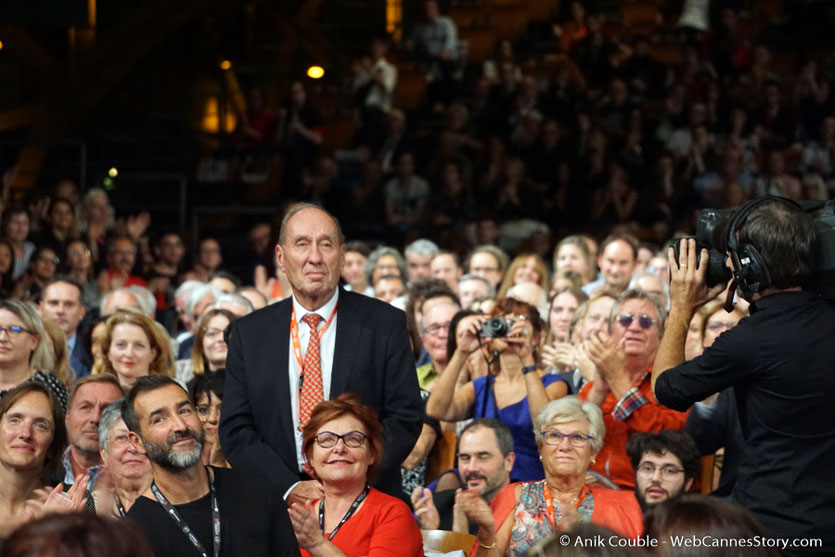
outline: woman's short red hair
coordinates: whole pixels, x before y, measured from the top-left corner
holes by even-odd
[[[362,425],[367,436],[368,448],[374,460],[368,468],[366,476],[367,481],[371,481],[376,477],[383,453],[382,427],[375,409],[362,403],[360,397],[353,393],[344,393],[335,399],[324,401],[318,404],[312,413],[310,419],[303,432],[303,440],[302,451],[308,462],[306,469],[310,476],[316,478],[315,471],[309,463],[311,459],[316,434],[323,425],[333,420],[346,415],[356,418]]]

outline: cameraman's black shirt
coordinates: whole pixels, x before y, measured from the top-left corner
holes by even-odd
[[[753,511],[776,538],[823,538],[823,548],[805,550],[833,554],[835,550],[835,408],[835,307],[811,292],[780,292],[757,300],[758,311],[721,335],[701,356],[667,371],[656,380],[655,394],[658,402],[676,410],[686,411],[692,404],[728,387],[734,387],[745,444],[745,449],[733,495],[734,500]]]

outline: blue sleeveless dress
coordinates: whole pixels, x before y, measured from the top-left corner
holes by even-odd
[[[494,398],[494,388],[490,388],[489,397],[485,400],[488,379],[492,380],[492,376],[484,376],[473,380],[475,393],[474,418],[495,418],[507,425],[513,436],[514,442],[515,462],[510,476],[515,481],[536,481],[544,479],[544,471],[541,464],[535,440],[527,397],[515,403],[499,409],[496,416],[496,406]],[[558,375],[546,374],[541,378],[545,388],[556,381],[565,381]]]

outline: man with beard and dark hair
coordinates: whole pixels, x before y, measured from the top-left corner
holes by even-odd
[[[635,493],[642,510],[646,511],[648,507],[678,496],[690,490],[701,467],[700,454],[692,438],[684,431],[664,429],[657,433],[635,433],[627,441],[626,450],[635,471]]]
[[[510,475],[515,459],[512,434],[506,425],[498,420],[490,418],[481,418],[472,421],[463,429],[459,437],[458,458],[458,472],[466,489],[475,491],[489,504],[500,490],[510,483]],[[410,496],[420,528],[449,530],[475,534],[478,530],[478,526],[470,521],[463,511],[457,511],[455,505],[461,489],[450,489],[438,490],[434,494],[428,489],[418,487]]]
[[[266,480],[252,473],[201,465],[201,455],[205,440],[201,423],[185,390],[173,379],[160,375],[140,377],[126,396],[123,419],[130,431],[130,441],[139,452],[146,454],[151,463],[153,479],[150,488],[137,499],[126,515],[139,526],[150,540],[157,557],[190,555],[194,554],[232,556],[267,555],[299,555],[299,550],[281,493]]]

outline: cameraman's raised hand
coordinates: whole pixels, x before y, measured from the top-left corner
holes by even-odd
[[[680,240],[680,261],[676,261],[675,252],[672,246],[668,248],[668,258],[671,276],[670,293],[670,306],[692,316],[696,309],[717,296],[726,288],[725,284],[716,285],[712,288],[708,288],[705,282],[705,277],[709,258],[708,251],[703,248],[699,254],[694,238]]]

